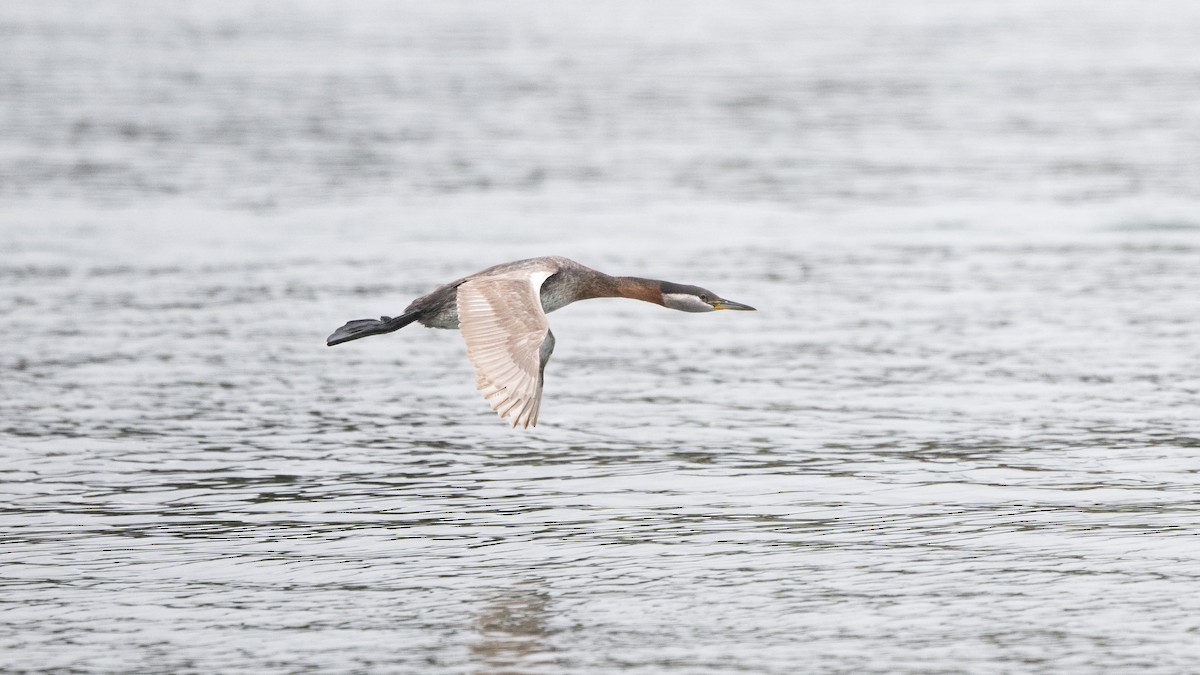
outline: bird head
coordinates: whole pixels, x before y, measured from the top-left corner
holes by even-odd
[[[662,304],[666,307],[680,311],[693,312],[707,312],[719,310],[729,310],[756,311],[753,307],[743,304],[723,299],[715,293],[696,286],[677,284],[670,282],[661,282]]]

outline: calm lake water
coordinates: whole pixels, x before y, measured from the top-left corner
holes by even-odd
[[[0,4],[0,670],[5,672],[768,673],[1184,673],[1200,659],[1200,4],[1181,2],[511,3],[111,2],[47,1]],[[326,349],[323,338],[345,320],[396,313],[431,287],[498,262],[554,253],[606,271],[700,284],[761,311],[691,315],[618,299],[583,302],[550,316],[557,339],[537,430],[511,431],[486,408],[457,333],[419,328]]]

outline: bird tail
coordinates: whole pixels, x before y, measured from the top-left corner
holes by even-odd
[[[406,326],[418,318],[418,312],[410,312],[395,318],[384,316],[378,320],[374,319],[353,320],[348,322],[339,328],[327,338],[327,346],[331,346],[365,337],[393,332]]]

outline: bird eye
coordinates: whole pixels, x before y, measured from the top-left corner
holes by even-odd
[[[709,301],[709,297],[705,294],[700,294],[700,298],[702,302],[707,302]]]

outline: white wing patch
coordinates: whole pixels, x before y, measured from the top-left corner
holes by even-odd
[[[461,332],[466,343],[468,356],[477,371],[477,387],[501,418],[511,417],[513,426],[536,426],[543,383],[543,370],[554,341],[540,299],[540,286],[553,273],[545,271],[525,272],[473,279],[461,284],[457,290],[457,305]]]

